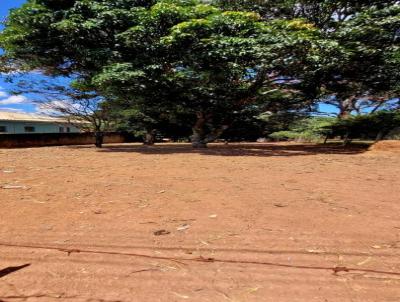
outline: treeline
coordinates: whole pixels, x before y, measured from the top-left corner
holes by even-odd
[[[304,142],[325,142],[329,139],[342,139],[345,145],[354,139],[369,140],[380,140],[385,138],[390,139],[400,139],[400,111],[379,111],[379,112],[362,115],[354,115],[344,119],[332,117],[309,117],[297,120],[288,126],[287,129],[271,133],[268,136],[271,140],[282,141],[290,140]]]
[[[221,137],[232,139],[255,139],[292,126],[294,122],[318,111],[318,105],[324,103],[337,107],[341,120],[347,119],[355,112],[361,112],[367,107],[371,113],[383,110],[397,110],[398,106],[387,108],[400,93],[400,7],[396,1],[383,1],[239,0],[235,1],[211,0],[114,0],[29,0],[20,8],[12,11],[0,36],[0,43],[5,52],[2,61],[3,69],[23,71],[39,70],[47,75],[68,77],[72,79],[71,87],[41,86],[43,95],[51,91],[52,98],[48,105],[58,112],[92,123],[101,147],[101,133],[111,127],[144,135],[148,144],[154,143],[156,133],[176,139],[190,138],[194,147],[205,147],[207,143]]]

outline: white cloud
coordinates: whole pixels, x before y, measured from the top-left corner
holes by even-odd
[[[0,88],[0,98],[3,98],[8,97],[8,93],[5,91],[4,90],[4,89],[1,85]]]
[[[14,108],[3,107],[0,107],[0,111],[13,112],[20,113],[24,113],[26,112],[22,109]]]
[[[35,110],[35,113],[42,115],[55,116],[60,114],[55,110],[47,108],[41,106],[37,106]]]
[[[13,95],[1,100],[0,101],[0,105],[5,105],[18,104],[29,103],[28,99],[24,96],[20,95]],[[1,98],[1,94],[0,95]],[[0,92],[1,93],[1,90]]]

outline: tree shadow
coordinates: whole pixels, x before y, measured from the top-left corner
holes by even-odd
[[[106,145],[104,148],[99,150],[99,152],[132,153],[139,153],[147,155],[162,154],[198,154],[212,156],[255,156],[266,157],[273,156],[282,157],[301,156],[323,154],[353,155],[366,152],[369,146],[365,144],[361,144],[346,146],[338,144],[328,144],[324,145],[314,144],[291,144],[257,143],[234,143],[229,145],[219,144],[210,144],[208,149],[194,149],[188,144],[160,144],[153,146],[146,146],[134,144]]]
[[[31,265],[32,264],[24,264],[24,265],[13,267],[8,267],[4,269],[0,270],[0,278],[2,278],[10,274],[20,270],[27,267]]]

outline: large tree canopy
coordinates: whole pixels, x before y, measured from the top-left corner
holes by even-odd
[[[322,101],[338,105],[343,116],[354,110],[357,102],[382,102],[397,95],[399,86],[399,47],[400,9],[395,1],[270,1],[242,0],[238,1],[162,0],[120,0],[116,1],[98,0],[28,0],[26,4],[11,13],[0,41],[9,59],[19,63],[19,68],[30,70],[39,69],[50,75],[64,75],[76,77],[84,90],[93,91],[108,101],[111,108],[132,121],[141,119],[144,128],[152,131],[160,122],[192,119],[193,139],[196,146],[203,146],[239,119],[267,111],[277,113],[312,109],[316,102]]]
[[[298,19],[264,21],[257,13],[225,11],[202,1],[164,0],[151,2],[147,1],[122,0],[113,2],[101,0],[91,1],[82,0],[57,2],[53,1],[32,0],[11,14],[1,40],[9,56],[21,60],[29,69],[40,68],[51,74],[77,75],[90,87],[124,109],[143,108],[150,119],[160,115],[160,110],[175,112],[182,109],[197,118],[193,123],[195,145],[201,146],[221,133],[241,111],[252,105],[264,109],[266,103],[273,107],[280,107],[278,95],[283,97],[279,100],[290,101],[296,106],[316,97],[315,87],[306,79],[313,76],[318,68],[330,68],[336,64],[337,56],[330,56],[331,52],[338,52],[336,44],[323,40],[318,29],[311,24]]]
[[[214,2],[225,9],[242,10],[255,11],[261,14],[266,19],[286,19],[303,18],[314,24],[320,28],[329,31],[336,28],[341,24],[357,15],[359,13],[371,8],[380,9],[391,6],[399,2],[395,0],[332,0],[324,0],[320,1],[310,0],[214,0]]]
[[[298,20],[264,23],[257,14],[242,12],[225,12],[208,5],[196,3],[175,4],[160,2],[149,10],[143,11],[139,24],[119,36],[121,45],[125,47],[126,54],[108,66],[94,78],[93,83],[100,89],[113,95],[130,96],[137,103],[139,98],[149,104],[157,100],[156,105],[162,108],[166,101],[171,105],[183,107],[198,118],[193,128],[194,132],[193,138],[199,146],[213,139],[231,124],[236,115],[251,106],[266,104],[266,99],[271,100],[267,92],[285,85],[293,78],[299,78],[316,66],[316,61],[322,59],[320,52],[325,51],[329,52],[331,45],[325,44],[311,25]],[[305,95],[295,88],[293,83],[287,91],[297,103],[306,100]],[[159,30],[166,20],[180,20],[164,31]],[[309,65],[300,64],[304,60],[310,60]]]
[[[339,103],[341,112],[346,116],[356,109],[360,102],[372,102],[379,106],[383,102],[399,96],[400,80],[400,41],[396,39],[396,34],[400,27],[400,6],[392,6],[386,8],[377,10],[372,8],[359,14],[339,28],[336,33],[332,35],[332,39],[336,39],[345,48],[348,55],[341,63],[333,74],[327,74],[324,80],[327,95],[334,95],[337,100],[343,100]]]
[[[219,0],[218,3],[224,7],[238,10],[247,9],[259,12],[267,19],[283,18],[285,19],[304,18],[319,28],[326,39],[335,43],[340,47],[340,59],[335,67],[330,69],[322,69],[309,78],[310,82],[322,88],[318,99],[339,108],[340,116],[347,116],[353,112],[358,112],[367,107],[372,111],[382,108],[385,103],[398,96],[400,79],[399,75],[400,9],[398,1],[352,1],[336,0],[332,1],[288,0],[277,1],[259,0],[239,0],[229,1]]]

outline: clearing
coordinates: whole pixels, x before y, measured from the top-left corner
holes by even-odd
[[[368,151],[360,147],[345,150],[341,147],[292,144],[255,144],[213,145],[207,150],[193,150],[187,145],[175,144],[147,147],[133,145],[108,145],[102,151],[89,147],[61,147],[0,150],[0,301],[233,301],[303,302],[362,301],[400,301],[400,152]]]

